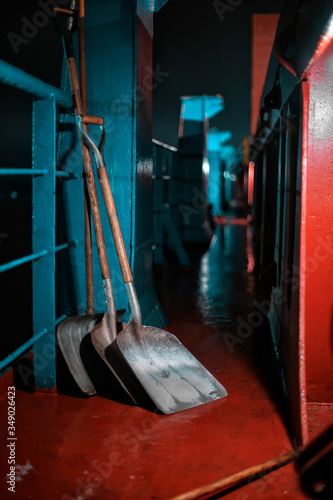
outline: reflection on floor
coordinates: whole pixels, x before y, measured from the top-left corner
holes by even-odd
[[[170,255],[165,268],[156,275],[156,289],[165,311],[170,319],[167,329],[177,335],[181,341],[226,388],[229,394],[226,398],[182,412],[166,416],[134,406],[121,394],[113,393],[107,397],[96,396],[86,399],[67,394],[52,395],[17,391],[16,412],[16,462],[17,466],[16,497],[20,499],[81,500],[89,498],[131,500],[169,499],[176,495],[287,452],[292,448],[285,421],[280,379],[275,369],[265,317],[258,309],[259,297],[256,281],[252,273],[254,262],[251,250],[250,229],[244,224],[229,224],[218,227],[210,248],[205,254],[198,248],[191,248],[192,271],[182,270]],[[291,464],[235,491],[227,493],[230,499],[287,499],[303,498],[293,464]],[[13,498],[4,483],[8,469],[5,439],[1,449],[2,498]],[[5,416],[7,408],[4,403],[1,407],[1,436],[7,435]]]

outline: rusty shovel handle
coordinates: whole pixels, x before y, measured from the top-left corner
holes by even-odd
[[[123,278],[125,284],[134,282],[133,281],[132,275],[125,247],[117,213],[107,173],[105,166],[97,168],[101,188],[105,204],[110,225],[116,249]]]
[[[87,314],[94,314],[94,298],[93,275],[92,241],[91,222],[90,215],[91,213],[88,189],[86,180],[84,180],[84,223],[85,245],[85,258],[86,280],[87,312]],[[79,62],[80,84],[80,90],[81,102],[84,115],[87,115],[87,99],[86,76],[85,47],[84,11],[84,0],[79,0],[78,39],[79,37]],[[82,144],[82,150],[87,148]],[[89,154],[89,159],[85,161],[91,162]]]
[[[78,115],[78,126],[83,140],[90,150],[94,157],[97,168],[101,188],[111,229],[117,254],[122,274],[123,280],[125,284],[133,283],[132,275],[129,263],[116,209],[111,189],[109,180],[104,162],[103,149],[106,135],[104,125],[100,126],[101,130],[101,135],[98,146],[96,145],[85,131],[82,117]]]
[[[83,163],[85,172],[86,180],[95,232],[102,277],[103,279],[110,279],[110,273],[108,263],[103,231],[99,207],[90,154],[88,149],[83,145],[81,140],[82,147]],[[75,61],[69,45],[66,49],[67,61],[75,109],[77,115],[82,115],[82,106],[80,94],[80,90],[77,75]]]
[[[253,481],[270,472],[276,469],[286,465],[294,461],[299,454],[296,450],[291,450],[285,454],[274,458],[260,464],[253,466],[231,475],[217,481],[190,491],[186,493],[175,496],[170,500],[202,500],[214,497],[232,487],[243,484],[244,481]]]

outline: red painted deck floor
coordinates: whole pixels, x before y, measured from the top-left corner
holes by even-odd
[[[269,335],[265,322],[258,328],[252,329],[247,320],[249,312],[254,310],[257,290],[252,272],[253,262],[246,225],[229,225],[218,230],[219,236],[210,250],[202,256],[192,254],[194,268],[192,272],[183,270],[176,264],[157,274],[156,287],[162,304],[171,322],[168,327],[229,391],[227,398],[166,417],[132,405],[120,395],[115,393],[113,399],[97,396],[86,399],[64,394],[30,393],[18,390],[16,398],[16,455],[17,475],[15,495],[7,491],[4,474],[8,473],[6,439],[6,404],[1,405],[1,498],[64,500],[109,499],[132,500],[164,500],[287,452],[292,446],[283,416],[283,406],[270,352]],[[297,475],[292,463],[246,486],[227,494],[227,498],[236,500],[261,499],[285,499],[306,498],[300,489]],[[325,425],[323,418],[316,420],[316,413],[324,410],[312,408],[312,431],[317,434]]]

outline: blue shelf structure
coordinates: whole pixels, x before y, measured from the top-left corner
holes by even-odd
[[[72,96],[44,82],[5,62],[0,60],[0,81],[10,86],[28,93],[32,95],[33,103],[32,117],[33,129],[33,163],[31,169],[21,168],[0,168],[0,176],[27,176],[33,179],[32,188],[33,223],[32,240],[33,253],[0,265],[0,273],[8,272],[20,266],[31,263],[33,274],[32,292],[33,296],[33,336],[21,345],[13,352],[0,361],[0,374],[5,373],[20,358],[33,350],[34,371],[36,388],[54,390],[56,383],[55,363],[56,353],[55,330],[57,322],[56,316],[55,265],[56,254],[74,245],[73,241],[67,242],[57,246],[55,237],[56,177],[78,180],[78,176],[65,171],[57,171],[56,148],[56,128],[58,107],[70,109],[72,105]]]

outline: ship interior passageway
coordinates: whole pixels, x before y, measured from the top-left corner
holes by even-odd
[[[68,373],[64,373],[67,382],[62,387],[60,379],[58,396],[49,396],[42,393],[17,392],[17,434],[20,440],[17,449],[18,474],[21,479],[17,484],[17,494],[21,493],[21,484],[27,494],[19,498],[73,498],[170,499],[177,495],[287,452],[292,448],[292,440],[288,431],[280,378],[268,332],[267,318],[260,308],[260,288],[252,271],[253,259],[250,228],[244,216],[239,217],[233,209],[228,224],[217,226],[210,248],[196,246],[190,253],[193,269],[182,269],[173,252],[167,255],[165,267],[155,272],[155,286],[162,305],[170,321],[167,327],[227,389],[228,397],[221,400],[167,416],[135,406],[117,388],[89,399],[80,397],[68,383]],[[304,498],[293,463],[241,488],[242,498]],[[322,430],[313,417],[310,431],[317,434]],[[240,491],[227,490],[228,498],[240,499]],[[66,370],[60,363],[59,370]]]
[[[0,163],[0,272],[2,296],[0,355],[0,497],[39,500],[200,500],[226,497],[235,500],[333,498],[333,319],[333,199],[331,194],[333,154],[333,94],[333,14],[331,1],[299,0],[280,1],[204,0],[51,0],[16,1],[1,20],[0,69],[1,154]]]

